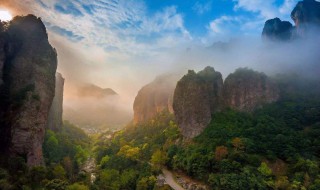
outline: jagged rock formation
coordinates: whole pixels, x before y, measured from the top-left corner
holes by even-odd
[[[298,3],[291,13],[291,17],[295,23],[296,27],[302,27],[300,26],[304,24],[313,23],[319,25],[320,23],[320,2],[318,2],[314,0],[305,0],[298,2]]]
[[[172,103],[173,101],[173,94],[176,84],[177,80],[178,80],[176,75],[165,75],[158,77],[152,82],[148,84],[139,90],[138,94],[135,99],[133,107],[134,113],[134,123],[138,123],[146,121],[153,118],[157,114],[163,111],[168,111],[173,113]]]
[[[318,2],[314,0],[305,0],[298,2],[298,3],[291,13],[291,17],[294,22],[296,26],[296,31],[297,35],[302,36],[304,36],[309,29],[313,29],[315,27],[319,27],[320,25],[320,2]]]
[[[61,129],[62,125],[63,104],[63,97],[64,83],[64,79],[60,73],[56,73],[55,93],[54,99],[53,99],[51,107],[49,112],[47,128],[48,129],[55,131],[59,131]]]
[[[40,19],[32,15],[22,17],[15,17],[8,25],[4,31],[7,38],[1,37],[0,41],[5,40],[5,49],[0,48],[0,55],[5,54],[4,65],[2,69],[3,77],[3,84],[0,91],[1,97],[0,107],[1,115],[1,127],[0,131],[1,147],[2,152],[11,156],[20,156],[25,158],[28,166],[34,166],[43,164],[42,145],[44,138],[45,127],[47,124],[49,110],[54,96],[55,84],[55,76],[57,65],[57,56],[56,52],[49,43],[45,27]]]
[[[222,75],[210,67],[208,67],[197,73],[190,71],[178,82],[174,94],[174,100],[173,105],[174,111],[178,125],[181,129],[182,133],[185,137],[192,138],[200,134],[207,126],[210,123],[213,113],[221,111],[227,108],[232,108],[241,111],[251,112],[265,104],[277,101],[279,97],[279,91],[277,87],[265,74],[256,72],[248,69],[239,69],[234,73],[229,75],[223,84]]]
[[[223,81],[221,73],[217,72],[211,67],[207,67],[202,71],[196,73],[193,71],[189,70],[188,74],[184,76],[177,84],[176,88],[174,92],[173,107],[175,114],[177,123],[178,123],[182,131],[182,134],[187,137],[194,137],[200,134],[203,130],[209,124],[211,120],[211,116],[214,112],[221,111],[222,107],[223,107],[222,103]]]
[[[224,85],[224,90],[223,90],[225,105],[239,111],[244,111],[249,112],[253,111],[264,104],[271,103],[277,101],[279,97],[279,91],[277,87],[265,74],[257,72],[247,69],[237,69],[235,73],[230,74],[225,80]]]
[[[78,89],[78,96],[81,97],[88,97],[103,98],[107,97],[111,95],[118,95],[114,90],[110,88],[106,88],[104,89],[100,87],[93,84],[87,84]]]
[[[298,37],[304,37],[309,32],[316,28],[319,29],[320,25],[320,2],[313,0],[304,0],[299,2],[298,2],[296,6],[291,13],[291,17],[295,24],[295,27],[292,27],[291,23],[287,21],[282,21],[277,18],[266,21],[262,34],[262,36],[266,39],[285,41],[293,38],[294,39]]]
[[[291,39],[292,34],[291,30],[292,32],[293,27],[291,23],[287,21],[282,21],[278,18],[274,18],[267,21],[266,22],[263,29],[263,34],[262,32],[263,37],[269,40],[281,40],[286,41]]]

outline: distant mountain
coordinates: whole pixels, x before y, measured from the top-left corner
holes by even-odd
[[[110,88],[102,88],[96,85],[92,84],[83,84],[74,91],[67,93],[66,100],[64,106],[63,118],[82,128],[93,128],[98,129],[117,128],[122,127],[128,123],[132,120],[132,112],[127,108],[127,104],[123,97]]]
[[[78,96],[81,97],[88,97],[103,98],[114,95],[118,95],[113,89],[109,88],[105,88],[105,89],[93,84],[85,84],[85,85],[79,88],[78,91]]]

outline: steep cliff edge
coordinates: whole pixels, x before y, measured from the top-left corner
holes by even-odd
[[[133,107],[134,113],[134,123],[143,122],[153,118],[156,114],[166,110],[173,113],[172,103],[173,101],[173,95],[176,84],[178,77],[175,75],[168,74],[170,75],[165,75],[157,77],[154,81],[146,85],[140,89],[135,99]]]
[[[237,69],[234,73],[230,74],[225,80],[223,90],[225,105],[234,109],[240,111],[250,112],[263,105],[277,101],[279,98],[279,91],[276,84],[273,83],[265,74],[257,72],[247,69]]]
[[[55,131],[59,131],[60,128],[61,130],[62,124],[63,106],[63,97],[64,83],[64,79],[60,73],[56,73],[55,93],[54,100],[53,98],[52,104],[50,108],[48,119],[47,129],[48,129]]]
[[[5,57],[4,65],[2,70],[4,83],[1,89],[1,129],[0,133],[2,142],[2,151],[11,156],[20,156],[25,158],[28,166],[34,166],[43,164],[42,147],[44,136],[45,127],[47,124],[49,110],[54,96],[55,86],[55,76],[57,65],[57,56],[56,52],[49,43],[45,27],[40,19],[32,15],[22,17],[15,17],[8,25],[4,32],[7,36],[6,40],[6,49],[0,48],[0,55],[4,53]]]
[[[286,41],[291,39],[293,27],[291,23],[287,21],[282,21],[278,18],[274,18],[267,21],[265,23],[262,34],[263,38],[267,39],[268,40],[274,40],[272,41],[279,40]]]
[[[309,32],[313,33],[315,29],[319,31],[320,25],[320,2],[313,0],[304,0],[297,3],[297,4],[291,13],[291,17],[295,24],[293,28],[291,23],[287,21],[282,21],[278,18],[271,19],[266,21],[262,34],[263,38],[270,40],[286,41],[292,39],[294,39],[307,36]]]
[[[192,138],[200,134],[205,129],[212,119],[212,114],[221,111],[225,109],[230,108],[240,111],[250,112],[264,105],[279,100],[279,91],[276,84],[273,83],[265,74],[246,69],[239,69],[234,73],[230,74],[223,84],[222,75],[210,67],[208,67],[197,73],[190,71],[178,82],[174,94],[174,99],[173,106],[176,120],[184,136],[188,138]]]
[[[222,110],[222,96],[223,82],[221,73],[217,72],[211,67],[206,67],[204,70],[197,73],[191,70],[189,70],[188,74],[182,77],[182,78],[177,84],[174,94],[173,103],[173,107],[177,123],[181,129],[183,135],[191,138],[196,136],[200,134],[203,130],[210,122],[212,113]]]

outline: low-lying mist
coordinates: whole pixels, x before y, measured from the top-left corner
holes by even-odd
[[[79,49],[75,49],[71,44],[61,43],[59,39],[53,36],[51,40],[53,44],[57,49],[59,57],[59,66],[58,70],[63,74],[66,79],[64,105],[64,112],[65,119],[77,121],[82,125],[93,126],[119,126],[124,125],[133,119],[133,114],[132,108],[134,99],[140,89],[145,85],[153,81],[156,76],[171,73],[183,76],[189,69],[197,71],[201,70],[207,66],[212,66],[218,71],[222,73],[224,78],[230,73],[235,71],[238,67],[247,67],[267,74],[271,76],[284,73],[297,74],[305,78],[318,78],[320,71],[319,63],[320,57],[319,51],[320,47],[319,39],[316,30],[302,37],[287,42],[271,41],[264,40],[260,37],[252,36],[246,36],[234,38],[230,37],[231,41],[220,42],[218,37],[212,41],[212,45],[206,45],[196,42],[180,45],[179,47],[168,50],[162,50],[158,54],[150,56],[131,56],[118,60],[112,60],[109,62],[108,56],[103,51],[95,50],[91,50],[88,52]],[[80,86],[87,83],[95,84],[104,88],[110,88],[117,92],[117,96],[109,96],[102,99],[83,97],[76,95],[75,90]],[[92,62],[98,57],[100,57],[101,63]]]

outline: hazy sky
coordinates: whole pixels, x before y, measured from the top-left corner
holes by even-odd
[[[84,82],[97,84],[102,87],[108,87],[113,89],[121,95],[126,96],[131,100],[143,85],[150,82],[157,75],[169,71],[182,61],[187,61],[179,58],[189,48],[210,46],[214,42],[240,36],[253,36],[259,38],[261,33],[264,22],[268,19],[276,17],[291,21],[290,12],[298,1],[294,0],[211,0],[207,1],[199,0],[63,0],[0,0],[0,8],[9,9],[14,15],[18,15],[31,13],[41,17],[47,28],[51,44],[57,49],[59,61],[58,71],[62,73],[66,79],[66,89],[71,90],[73,84]],[[187,63],[181,69],[192,69]]]

